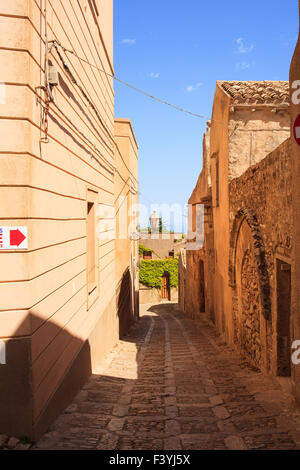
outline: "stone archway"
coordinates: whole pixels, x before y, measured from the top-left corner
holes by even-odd
[[[230,244],[230,257],[229,274],[230,284],[233,289],[233,307],[234,339],[242,351],[244,351],[250,360],[255,366],[263,369],[267,368],[267,356],[268,320],[271,316],[270,286],[268,272],[266,263],[264,246],[258,222],[250,210],[246,209],[239,211],[234,221]]]
[[[234,289],[236,288],[237,280],[236,264],[237,258],[237,246],[241,228],[244,221],[246,221],[251,231],[253,246],[253,250],[257,269],[261,300],[262,310],[262,314],[266,320],[271,320],[271,307],[270,284],[266,261],[264,245],[260,230],[259,225],[255,216],[249,208],[243,208],[236,215],[233,224],[230,237],[229,269],[229,285]]]

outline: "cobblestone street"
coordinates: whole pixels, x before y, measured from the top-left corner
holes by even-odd
[[[143,450],[262,449],[300,449],[300,413],[293,404],[288,394],[274,378],[268,377],[253,369],[247,362],[220,339],[212,328],[184,316],[179,312],[177,304],[166,304],[141,306],[141,318],[131,329],[129,334],[118,344],[64,413],[56,420],[49,430],[34,447],[41,449],[96,449]]]

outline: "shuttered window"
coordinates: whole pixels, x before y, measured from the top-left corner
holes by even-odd
[[[217,156],[216,161],[216,207],[219,207],[220,199],[220,188],[219,183],[220,185],[219,176],[219,159]]]

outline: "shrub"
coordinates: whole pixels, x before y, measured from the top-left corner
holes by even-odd
[[[143,260],[140,262],[139,281],[143,284],[151,287],[162,288],[162,277],[165,271],[170,274],[170,287],[178,287],[178,259],[171,258],[164,260]]]
[[[145,245],[139,244],[139,254],[144,255],[142,254],[146,251],[147,252],[153,252],[153,250],[144,246]]]

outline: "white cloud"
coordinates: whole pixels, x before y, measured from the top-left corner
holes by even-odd
[[[191,85],[187,86],[186,90],[189,92],[192,92],[198,90],[202,85],[203,87],[203,83],[199,82],[194,85]]]
[[[136,44],[136,39],[124,38],[126,39],[121,40],[121,43],[124,44],[132,45]]]
[[[160,72],[158,72],[154,73],[156,72],[152,72],[148,74],[148,77],[156,79],[160,77]]]
[[[290,47],[288,46],[296,45],[295,44],[297,40],[297,36],[292,37],[285,34],[281,34],[280,37],[280,44],[283,46],[285,46]]]
[[[251,45],[247,47],[245,44],[245,42],[244,38],[237,38],[235,41],[237,45],[237,50],[236,52],[240,54],[244,54],[249,53],[254,49],[254,45],[252,43]]]
[[[246,70],[250,68],[250,63],[245,61],[240,62],[236,63],[236,70]]]

